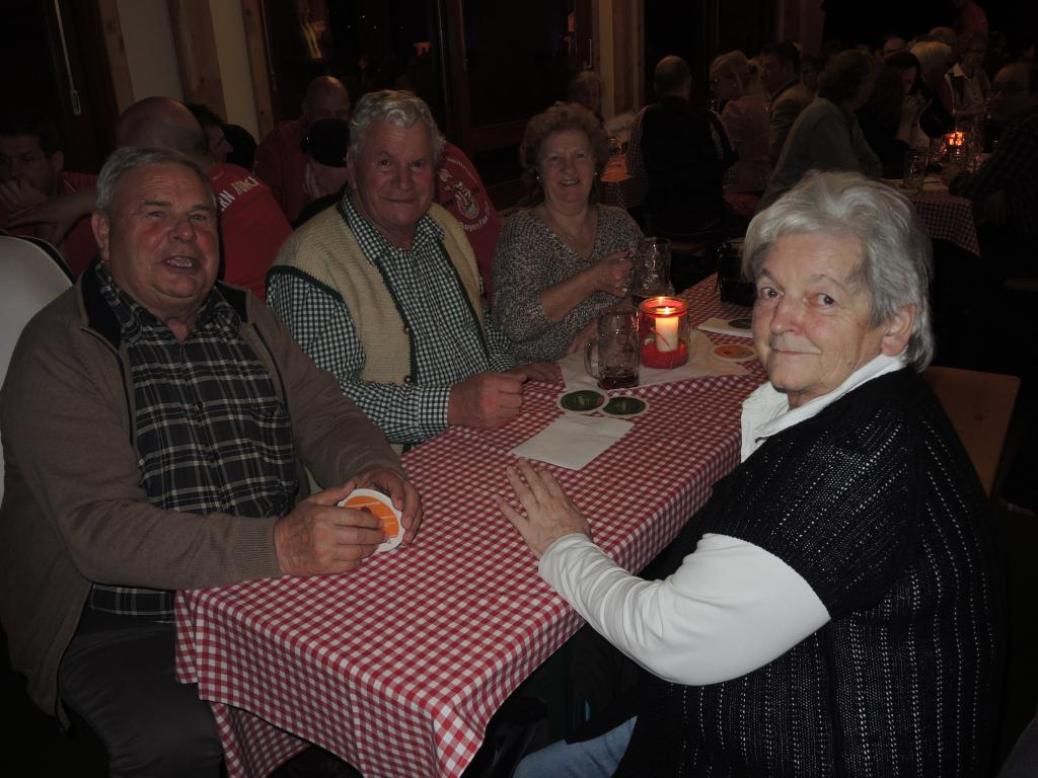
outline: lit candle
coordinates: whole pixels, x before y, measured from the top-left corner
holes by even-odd
[[[654,297],[644,300],[639,307],[639,335],[641,342],[641,363],[647,367],[667,370],[680,366],[688,361],[688,337],[687,304],[680,299],[665,297]]]
[[[658,309],[658,315],[655,319],[656,347],[659,352],[672,352],[677,350],[679,345],[678,333],[680,318],[674,314],[676,309],[668,307]]]

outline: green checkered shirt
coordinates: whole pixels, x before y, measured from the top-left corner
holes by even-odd
[[[382,430],[392,443],[419,443],[446,429],[450,386],[478,373],[499,371],[515,366],[508,340],[492,325],[480,326],[443,246],[443,230],[427,213],[419,220],[410,251],[393,245],[364,217],[357,212],[347,194],[337,207],[367,260],[380,271],[412,334],[414,374],[409,384],[379,384],[360,380],[365,364],[365,352],[350,311],[339,294],[297,272],[287,272],[275,265],[268,277],[267,302],[284,321],[298,343],[318,367],[334,375],[342,389]]]

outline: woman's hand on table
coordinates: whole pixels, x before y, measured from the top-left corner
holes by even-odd
[[[423,516],[423,508],[420,496],[415,488],[406,477],[397,471],[383,468],[375,468],[360,473],[346,485],[355,488],[373,488],[389,496],[393,504],[401,513],[401,519],[405,532],[403,540],[404,545],[412,542],[420,526]]]
[[[502,497],[497,498],[498,508],[518,531],[538,560],[555,540],[569,534],[582,534],[590,538],[590,529],[586,519],[573,504],[554,477],[546,471],[536,469],[524,461],[519,461],[516,468],[508,467],[505,473],[526,513],[521,513]]]
[[[628,292],[631,280],[632,262],[630,249],[622,249],[606,256],[588,271],[594,274],[594,287],[596,291],[602,291],[617,297],[624,297]]]
[[[274,526],[274,542],[278,564],[283,573],[293,575],[312,575],[348,572],[357,568],[365,557],[370,556],[385,538],[379,519],[370,512],[338,507],[337,503],[346,498],[354,490],[355,482],[351,481],[343,486],[327,489],[312,495],[298,504],[289,514],[277,520]]]

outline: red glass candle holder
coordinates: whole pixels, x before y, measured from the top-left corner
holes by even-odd
[[[686,302],[677,298],[660,296],[646,299],[639,305],[639,328],[641,359],[643,365],[654,368],[669,369],[680,366],[688,361],[688,342],[689,338],[688,311]]]

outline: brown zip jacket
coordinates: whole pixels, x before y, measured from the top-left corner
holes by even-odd
[[[0,419],[5,467],[5,488],[0,514],[0,619],[7,634],[13,668],[27,675],[29,694],[42,709],[63,719],[56,679],[60,660],[72,637],[93,582],[170,589],[202,588],[280,574],[273,539],[274,518],[247,518],[218,513],[203,515],[158,509],[147,502],[140,480],[127,356],[114,315],[100,296],[96,275],[88,269],[76,285],[47,306],[26,326],[15,350],[0,396]],[[304,465],[320,484],[339,485],[361,470],[379,466],[402,472],[398,459],[381,432],[295,344],[285,327],[266,306],[240,288],[218,285],[218,289],[243,319],[241,334],[267,368],[289,412],[303,498],[307,487]]]

